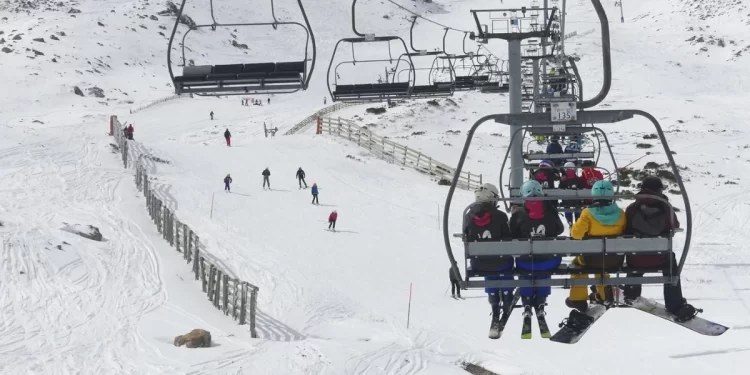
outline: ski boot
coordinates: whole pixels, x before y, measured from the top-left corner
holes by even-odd
[[[500,304],[500,294],[490,294],[488,297],[490,305],[491,305],[492,313],[491,325],[488,337],[491,339],[498,339],[500,336],[500,329],[501,331],[500,322],[501,309]]]
[[[608,307],[612,306],[615,302],[613,290],[612,286],[605,286],[605,295],[603,300],[597,290],[595,286],[591,285],[589,289],[593,292],[589,294],[589,301],[592,303],[600,304]]]
[[[594,320],[594,318],[587,315],[586,314],[575,309],[572,309],[570,313],[568,318],[564,319],[559,325],[560,328],[564,327],[568,328],[576,333],[579,333],[586,329]]]
[[[574,301],[569,299],[571,298],[566,298],[565,303],[567,307],[574,309],[580,312],[585,313],[588,309],[588,302],[586,301]]]
[[[668,312],[673,315],[675,321],[682,323],[690,320],[694,318],[699,313],[704,311],[695,307],[687,303],[685,299],[683,299],[683,303],[677,307],[671,309],[667,309]]]

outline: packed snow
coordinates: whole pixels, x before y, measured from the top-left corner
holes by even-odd
[[[749,40],[744,36],[750,12],[741,1],[629,1],[624,4],[625,23],[613,1],[605,1],[612,35],[613,83],[602,108],[644,109],[659,118],[684,178],[693,214],[693,240],[681,283],[689,302],[705,310],[701,316],[731,327],[720,337],[702,336],[639,311],[618,309],[608,312],[577,344],[568,346],[541,339],[520,340],[521,314],[513,314],[500,341],[486,339],[491,317],[485,294],[480,290],[464,291],[465,300],[451,299],[441,223],[447,189],[422,173],[378,159],[344,138],[316,135],[313,128],[290,137],[281,133],[322,107],[327,92],[325,75],[336,40],[351,36],[351,1],[305,2],[319,48],[311,89],[291,95],[248,95],[263,100],[263,106],[241,106],[239,97],[172,100],[130,113],[146,104],[173,95],[164,55],[174,19],[163,2],[82,1],[68,3],[11,0],[0,3],[2,66],[0,168],[4,183],[0,219],[3,246],[0,279],[0,374],[50,374],[463,374],[462,363],[474,363],[498,374],[745,374],[750,324],[750,256],[744,248],[750,201],[743,172],[750,159],[750,143],[746,135]],[[161,160],[150,173],[165,187],[161,193],[180,219],[197,231],[208,252],[232,274],[259,287],[258,338],[211,306],[182,257],[161,238],[145,210],[145,204],[108,133],[110,114],[135,125],[135,142]],[[472,123],[486,114],[507,112],[507,96],[461,93],[433,104],[415,100],[374,116],[365,112],[366,104],[333,113],[454,166]],[[190,51],[196,60],[299,56],[304,47],[299,37],[270,30],[197,32]],[[566,44],[566,52],[579,55],[586,99],[596,94],[602,80],[600,27],[589,1],[568,1],[566,32],[578,32]],[[648,122],[639,119],[604,126],[619,164],[641,169],[647,162],[667,162]],[[474,27],[468,9],[527,6],[530,2],[481,0],[418,2],[394,1],[427,17],[463,30]],[[491,123],[479,131],[465,168],[496,184],[509,137],[507,129]],[[409,14],[387,2],[362,0],[356,9],[359,30],[408,37]],[[212,348],[189,349],[172,345],[173,338],[198,327],[212,332]],[[440,46],[443,28],[420,21],[415,31],[418,46]],[[569,313],[563,302],[568,290],[554,289],[547,310],[551,329]],[[460,211],[474,199],[470,191],[457,191],[450,216],[451,232],[460,231]],[[298,167],[305,169],[307,185],[318,184],[320,205],[311,205],[310,189],[300,189],[294,176]],[[247,14],[248,1],[224,0],[218,16]],[[293,0],[277,0],[277,18],[299,17]],[[197,23],[211,20],[204,1],[185,9]],[[252,8],[254,20],[271,17],[266,2]],[[676,190],[669,194],[684,224],[684,206]],[[506,42],[492,41],[488,47],[499,56],[506,56]],[[330,211],[338,210],[337,232],[326,231]],[[661,300],[660,286],[646,286],[643,295]],[[272,190],[263,190],[261,170],[268,166]],[[263,122],[280,128],[276,137],[264,137]],[[449,49],[460,50],[462,35],[450,34]],[[222,179],[231,173],[232,193],[224,193]],[[225,146],[222,134],[227,127],[232,133],[232,147]],[[382,65],[357,71],[375,78]],[[103,241],[84,238],[96,226]],[[248,45],[248,50],[231,46],[231,40]],[[460,259],[460,241],[453,244]],[[602,156],[602,167],[613,166]]]

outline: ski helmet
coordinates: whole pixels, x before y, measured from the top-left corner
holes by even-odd
[[[592,197],[607,198],[611,199],[614,195],[614,188],[611,182],[605,180],[602,180],[595,182],[591,190]]]
[[[639,186],[643,189],[647,189],[655,191],[660,192],[664,189],[664,186],[660,178],[659,178],[655,176],[646,176],[641,182],[641,186]]]
[[[490,202],[499,197],[499,191],[496,186],[489,183],[485,183],[475,191],[475,198],[476,202]]]
[[[539,167],[550,167],[550,168],[554,166],[554,163],[550,160],[542,160],[539,165]]]
[[[534,180],[528,180],[522,185],[520,190],[521,196],[526,197],[539,197],[543,196],[542,185],[538,181]]]
[[[567,162],[564,164],[564,168],[572,169],[576,168],[576,167],[575,163],[571,162]]]

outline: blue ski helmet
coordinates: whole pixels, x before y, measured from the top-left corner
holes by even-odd
[[[520,193],[522,197],[539,197],[543,196],[542,185],[538,181],[534,180],[528,180],[521,186]]]
[[[612,198],[614,195],[614,188],[611,182],[605,180],[602,180],[595,182],[591,190],[592,197],[607,198]]]

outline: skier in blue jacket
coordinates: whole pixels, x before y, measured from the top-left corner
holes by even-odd
[[[316,183],[313,183],[311,190],[312,196],[313,194],[312,204],[319,204],[318,197],[318,187]]]
[[[230,191],[230,185],[232,181],[230,174],[229,174],[224,178],[225,190],[226,191]]]

